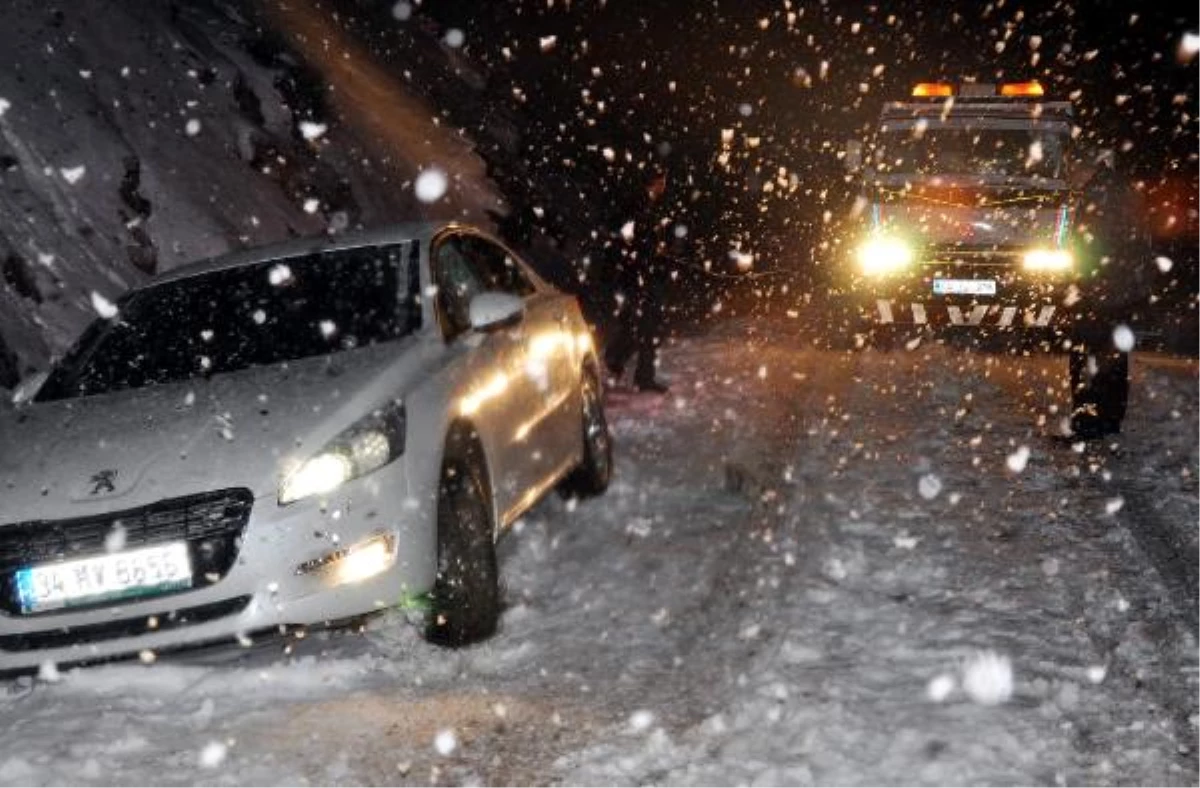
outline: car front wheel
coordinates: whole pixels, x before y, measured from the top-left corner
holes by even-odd
[[[449,455],[443,464],[439,489],[437,524],[437,574],[430,601],[425,630],[426,639],[435,644],[450,647],[459,647],[487,638],[496,631],[500,612],[499,573],[494,544],[491,510],[485,489],[480,461],[471,453]]]

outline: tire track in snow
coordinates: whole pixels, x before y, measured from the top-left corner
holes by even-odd
[[[1176,754],[1194,777],[1197,770],[1195,746],[1197,705],[1196,622],[1197,577],[1196,524],[1200,505],[1196,493],[1196,449],[1193,441],[1165,442],[1171,423],[1181,420],[1193,436],[1197,430],[1195,362],[1139,354],[1133,363],[1130,408],[1122,434],[1095,443],[1074,443],[1061,437],[1056,417],[1069,407],[1069,396],[1059,385],[1031,391],[1028,380],[1053,379],[1062,372],[1051,358],[1028,359],[1022,366],[1024,374],[1003,373],[996,378],[1015,402],[1023,402],[1031,419],[1043,424],[1041,439],[1058,484],[1076,504],[1061,525],[1065,538],[1074,539],[1093,556],[1089,569],[1102,567],[1103,593],[1116,600],[1116,612],[1100,601],[1101,594],[1079,582],[1073,588],[1078,618],[1100,653],[1106,656],[1110,681],[1124,680],[1128,691],[1166,711],[1180,748]],[[1094,735],[1081,735],[1081,745],[1105,754],[1113,747],[1093,724]],[[1178,484],[1183,493],[1163,495]],[[1112,549],[1096,549],[1093,545],[1109,545]]]

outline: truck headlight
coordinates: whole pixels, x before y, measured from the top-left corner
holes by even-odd
[[[911,246],[903,240],[895,237],[878,237],[867,240],[857,248],[857,259],[862,272],[868,275],[884,275],[907,268],[913,262],[914,252]]]
[[[1069,250],[1063,249],[1033,249],[1026,252],[1023,257],[1023,267],[1030,271],[1061,272],[1071,270],[1074,264],[1073,256]]]
[[[287,474],[280,486],[278,501],[281,506],[315,495],[322,495],[331,492],[349,480],[363,476],[387,464],[402,455],[405,447],[406,413],[403,402],[396,401],[383,406],[358,422],[331,441],[318,453]]]

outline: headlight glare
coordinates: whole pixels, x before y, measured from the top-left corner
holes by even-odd
[[[393,402],[377,410],[344,432],[324,447],[322,451],[308,459],[283,479],[279,492],[279,504],[284,505],[315,495],[323,495],[333,491],[349,480],[363,476],[387,464],[403,454],[405,443],[406,413],[402,402]]]
[[[1065,249],[1033,249],[1026,252],[1023,257],[1023,265],[1026,270],[1035,271],[1041,271],[1058,272],[1070,270],[1073,266],[1074,262],[1071,252]]]
[[[893,237],[878,237],[866,241],[858,248],[857,255],[860,268],[866,275],[884,275],[906,268],[913,262],[914,254],[912,247],[901,239]]]
[[[284,481],[280,494],[280,503],[289,503],[313,495],[325,494],[335,489],[353,476],[354,466],[349,458],[336,452],[330,452],[318,455],[306,461]]]

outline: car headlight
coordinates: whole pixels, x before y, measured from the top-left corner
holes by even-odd
[[[1023,257],[1023,265],[1026,270],[1035,271],[1059,272],[1071,270],[1074,264],[1073,256],[1069,250],[1063,249],[1033,249],[1026,252]]]
[[[903,240],[895,237],[877,237],[865,241],[857,250],[858,263],[862,272],[868,275],[883,275],[906,268],[913,262],[914,252],[911,246]]]
[[[331,441],[318,453],[304,462],[285,477],[280,487],[278,499],[281,506],[315,495],[327,494],[350,480],[367,474],[387,464],[402,455],[405,447],[406,413],[403,402],[395,401],[379,408]]]

